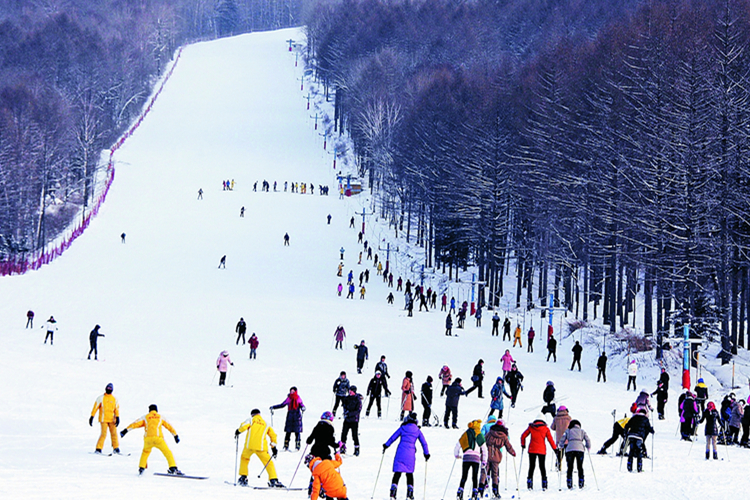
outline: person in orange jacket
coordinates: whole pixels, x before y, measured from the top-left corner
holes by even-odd
[[[90,426],[93,426],[93,420],[97,412],[99,412],[98,420],[101,425],[101,433],[94,452],[100,455],[109,429],[114,454],[120,454],[118,438],[116,427],[119,425],[119,404],[116,399],[112,394],[113,390],[113,383],[108,383],[105,389],[105,393],[97,398],[94,404],[89,421]]]
[[[157,405],[151,404],[149,407],[149,413],[133,422],[125,429],[120,434],[121,438],[125,436],[129,430],[145,427],[144,445],[139,464],[139,475],[142,474],[147,467],[147,461],[151,452],[154,447],[160,450],[168,462],[168,473],[175,475],[184,475],[178,469],[172,453],[167,446],[163,436],[162,427],[165,427],[173,436],[176,443],[180,441],[176,431],[158,412]]]
[[[527,486],[529,490],[533,490],[533,475],[536,463],[538,460],[542,481],[542,489],[546,490],[548,484],[545,465],[546,451],[545,438],[549,443],[553,451],[557,449],[550,430],[544,418],[544,414],[540,413],[537,417],[521,435],[521,446],[524,450],[526,446],[526,438],[530,436],[529,451],[529,470],[527,480]]]
[[[342,460],[340,454],[336,453],[334,459],[324,460],[318,457],[311,455],[306,456],[305,461],[308,465],[313,477],[313,482],[310,500],[317,500],[322,490],[328,499],[348,500],[347,493],[347,489],[340,474],[336,469],[342,465]]]

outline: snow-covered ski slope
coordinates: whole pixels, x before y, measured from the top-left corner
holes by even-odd
[[[510,345],[490,335],[490,313],[478,329],[471,318],[458,337],[444,337],[444,313],[404,313],[400,292],[393,307],[386,304],[387,290],[372,266],[366,300],[337,297],[339,247],[346,247],[345,268],[358,274],[356,230],[348,228],[350,215],[363,209],[364,198],[338,199],[331,159],[313,126],[300,85],[303,69],[296,66],[285,40],[303,37],[297,29],[248,35],[187,46],[173,76],[145,123],[117,154],[117,174],[106,204],[87,232],[58,260],[29,275],[3,278],[0,287],[0,498],[306,498],[305,492],[253,491],[224,484],[235,479],[235,429],[257,406],[270,424],[269,406],[283,401],[290,386],[297,386],[306,405],[304,438],[332,402],[331,385],[342,369],[364,393],[378,357],[385,353],[392,375],[389,384],[397,396],[404,371],[413,370],[416,387],[446,364],[470,386],[471,369],[479,358],[486,360],[485,400],[472,395],[459,404],[460,427],[487,414],[489,389],[500,370],[499,358]],[[550,492],[531,491],[521,490],[524,499],[564,495],[579,498],[730,498],[745,478],[750,451],[721,448],[722,461],[704,462],[702,439],[692,447],[675,437],[678,373],[673,373],[667,421],[656,421],[654,473],[648,460],[641,475],[618,472],[619,459],[592,455],[598,487],[586,458],[586,489],[558,494],[558,476],[550,471]],[[538,336],[535,354],[512,350],[526,379],[517,407],[507,415],[513,445],[520,451],[519,436],[538,411],[544,384],[554,379],[560,397],[592,438],[594,453],[611,434],[613,408],[620,418],[636,395],[625,391],[624,366],[610,366],[608,384],[595,384],[595,353],[584,351],[584,372],[569,372],[571,341],[560,344],[558,364],[545,363],[546,354]],[[205,481],[179,481],[150,474],[167,470],[164,458],[154,450],[146,476],[136,476],[142,441],[141,431],[130,432],[120,443],[127,457],[92,456],[99,430],[87,424],[93,402],[112,381],[121,407],[122,428],[145,413],[152,402],[179,432],[181,443],[166,439],[184,473],[211,477]],[[352,499],[370,498],[381,457],[381,445],[398,426],[399,398],[391,397],[388,419],[361,418],[362,456],[347,456],[341,469]],[[442,499],[460,431],[423,428],[433,456],[427,465],[419,454],[415,476],[416,496],[427,499]],[[248,346],[235,346],[234,327],[241,316],[261,339],[257,360],[248,360]],[[315,183],[316,194],[261,193],[261,180]],[[222,349],[228,349],[234,362],[227,387],[216,386],[214,362]],[[279,480],[288,485],[302,452],[278,454]],[[387,499],[393,448],[387,452],[374,497]],[[370,347],[370,360],[362,375],[356,375],[354,345],[364,338]],[[101,324],[100,361],[87,361],[89,331]],[[502,498],[515,496],[514,463],[510,460],[505,491],[505,464],[500,464]],[[44,345],[42,324],[52,314],[59,321],[54,346]],[[349,334],[344,352],[332,349],[333,331],[340,322]],[[266,485],[259,460],[252,458],[249,478],[251,485]],[[374,243],[385,230],[370,216],[366,238]],[[639,386],[654,390],[655,371],[639,375]],[[455,497],[460,467],[455,468],[445,498]],[[281,442],[285,412],[276,413],[272,420]],[[26,310],[36,311],[34,330],[24,329]],[[292,486],[304,486],[309,476],[302,466]],[[222,192],[221,181],[235,179],[235,191]],[[441,415],[445,404],[437,389],[434,406]],[[318,196],[318,184],[330,185],[331,196]],[[226,269],[217,269],[222,254],[227,256]],[[284,233],[290,233],[291,246],[283,247]],[[399,499],[407,491],[402,478]]]

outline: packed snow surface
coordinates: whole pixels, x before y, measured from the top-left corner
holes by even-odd
[[[389,291],[368,259],[358,265],[360,213],[371,208],[365,194],[339,200],[330,149],[323,151],[322,127],[315,131],[307,102],[309,79],[301,93],[303,69],[288,50],[288,39],[303,40],[299,29],[246,35],[188,46],[148,119],[116,155],[117,174],[105,205],[86,233],[60,258],[36,272],[1,279],[0,300],[2,347],[0,354],[0,498],[306,498],[306,492],[249,490],[225,484],[236,479],[234,430],[258,407],[270,424],[269,406],[282,402],[291,386],[297,386],[306,407],[303,440],[332,401],[332,384],[342,369],[363,394],[381,353],[387,356],[392,392],[387,419],[361,418],[362,455],[345,457],[341,471],[353,500],[372,497],[384,442],[398,426],[400,384],[406,370],[412,370],[417,391],[428,374],[436,380],[435,409],[442,415],[445,400],[439,397],[438,370],[445,364],[470,387],[471,370],[479,358],[486,360],[485,399],[461,398],[458,430],[423,428],[432,456],[427,464],[419,452],[415,476],[416,498],[454,498],[461,472],[458,463],[443,494],[454,462],[453,447],[469,421],[487,415],[490,386],[501,372],[499,358],[511,344],[490,336],[490,313],[485,312],[483,327],[476,328],[472,317],[457,338],[444,336],[445,313],[433,311],[406,316],[400,291],[393,306],[385,303]],[[557,363],[548,362],[539,330],[534,354],[520,348],[511,349],[526,380],[516,408],[505,414],[513,444],[520,453],[520,434],[538,413],[546,380],[554,380],[561,401],[593,439],[591,461],[586,457],[586,489],[560,493],[578,498],[631,499],[634,495],[665,499],[734,497],[746,476],[750,451],[721,447],[721,461],[704,461],[702,427],[696,445],[678,441],[676,409],[680,373],[673,371],[666,421],[655,421],[654,464],[646,459],[642,474],[628,474],[617,457],[593,455],[611,433],[613,408],[620,419],[637,394],[626,390],[625,363],[611,362],[607,384],[596,384],[596,352],[589,345],[583,354],[583,372],[570,372],[572,336],[561,340]],[[92,456],[100,429],[87,425],[92,405],[110,381],[121,406],[121,428],[144,414],[153,402],[178,431],[181,443],[166,439],[182,472],[210,477],[198,482],[154,476],[168,468],[162,454],[154,450],[145,476],[136,475],[143,437],[138,429],[120,440],[127,457]],[[365,300],[337,297],[339,248],[346,248],[344,273],[354,269],[355,279],[367,265],[371,272]],[[256,361],[248,359],[248,346],[236,346],[234,328],[241,316],[261,340]],[[517,496],[514,472],[521,456],[500,465],[502,498]],[[289,484],[302,452],[280,453],[276,464],[280,481]],[[373,498],[388,498],[394,447],[386,453]],[[227,348],[234,363],[226,387],[217,387],[215,360]],[[365,238],[375,246],[389,232],[375,216],[368,216]],[[557,497],[558,475],[550,470],[550,491],[541,493],[538,472],[533,493],[521,488],[523,498]],[[356,374],[354,344],[366,340],[371,355],[362,375]],[[89,331],[101,324],[99,361],[87,360]],[[59,323],[53,346],[43,344],[43,323],[52,314]],[[315,195],[283,192],[283,181],[315,184]],[[638,387],[654,391],[658,371],[653,367],[641,370]],[[333,332],[339,323],[347,330],[346,350],[333,350]],[[250,461],[250,484],[266,485],[259,460]],[[414,280],[404,256],[392,255],[396,274]],[[283,441],[284,411],[275,413],[272,424]],[[292,486],[306,486],[309,476],[302,465]],[[24,329],[28,309],[36,311],[34,329]],[[277,183],[278,192],[259,190],[263,179]],[[331,196],[318,196],[318,185],[331,186]],[[223,180],[235,180],[234,191],[222,191]],[[406,486],[402,477],[398,498],[405,498]],[[217,269],[221,256],[226,255],[226,269]],[[282,246],[285,232],[290,236],[290,246]],[[348,226],[354,214],[357,230]],[[339,434],[342,420],[333,422]]]

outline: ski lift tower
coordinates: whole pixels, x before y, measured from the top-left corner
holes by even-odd
[[[475,299],[475,289],[476,285],[481,284],[486,284],[486,281],[476,281],[476,273],[472,273],[471,290],[470,313],[471,316],[475,315],[477,309]]]
[[[387,275],[389,272],[390,266],[389,261],[390,263],[390,258],[389,260],[391,250],[390,246],[390,242],[386,242],[386,249],[379,245],[378,248],[381,251],[386,251],[386,257],[385,274]],[[399,252],[399,250],[397,246],[393,251],[395,252]],[[383,239],[382,237],[381,242],[381,243],[385,241],[384,237]]]
[[[549,300],[548,315],[549,319],[547,333],[547,341],[554,335],[553,318],[554,311],[558,311],[562,313],[568,309],[564,307],[554,307],[554,295],[552,292],[549,296]],[[560,328],[560,343],[562,340],[562,326]],[[562,315],[560,322],[562,324]]]
[[[361,229],[363,236],[365,232],[365,216],[370,215],[374,215],[374,212],[367,212],[365,207],[363,206],[361,214],[360,212],[355,212],[355,214],[360,215],[362,215],[362,229]],[[350,182],[350,177],[348,177],[348,182]]]

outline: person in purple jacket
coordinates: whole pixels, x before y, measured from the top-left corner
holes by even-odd
[[[413,475],[415,467],[416,455],[416,441],[419,440],[424,454],[425,461],[429,460],[430,456],[427,443],[417,423],[418,419],[418,415],[411,411],[405,418],[398,430],[389,438],[383,446],[383,454],[389,446],[399,438],[400,440],[394,457],[392,485],[390,491],[390,498],[395,500],[397,493],[397,488],[402,473],[406,473],[407,489],[407,499],[414,499],[414,485]]]

